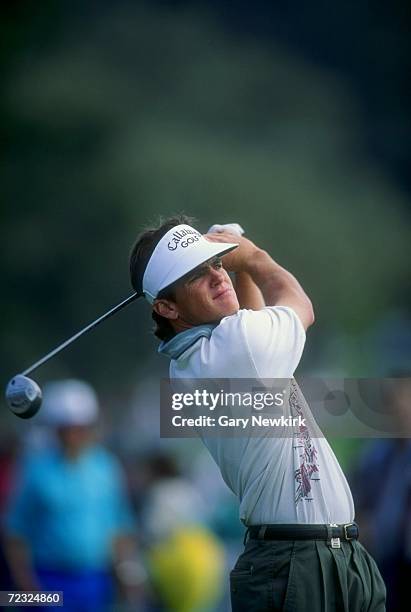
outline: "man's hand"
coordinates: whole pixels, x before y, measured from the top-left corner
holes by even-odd
[[[224,231],[225,232],[209,233],[204,236],[207,239],[213,242],[228,243],[239,243],[238,247],[226,255],[222,257],[223,266],[227,271],[236,273],[246,271],[247,268],[251,260],[260,250],[253,242],[248,239],[241,236]]]
[[[229,271],[235,271],[235,278],[234,285],[238,300],[241,308],[256,310],[264,309],[265,303],[261,292],[248,273],[242,269],[238,270],[241,266],[241,260],[233,258],[237,251],[240,258],[244,256],[244,251],[251,246],[243,242],[239,247],[223,258],[224,267]],[[235,241],[239,243],[244,231],[242,227],[237,223],[231,223],[222,225],[216,224],[210,227],[207,235],[212,234],[226,234],[231,242]],[[245,249],[238,253],[240,248]],[[248,257],[245,255],[244,263]]]

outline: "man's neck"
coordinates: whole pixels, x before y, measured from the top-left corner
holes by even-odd
[[[172,322],[172,326],[176,334],[185,331],[194,327],[200,324],[201,323],[195,324],[193,324],[183,319],[179,318],[177,320],[173,321]]]
[[[176,334],[202,325],[218,325],[220,321],[203,321],[191,322],[180,317],[178,319],[171,321],[172,326]]]

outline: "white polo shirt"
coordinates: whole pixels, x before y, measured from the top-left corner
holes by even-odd
[[[318,427],[298,386],[293,379],[285,416],[301,414],[309,425],[300,435],[278,437],[207,437],[200,434],[209,451],[219,467],[224,480],[240,501],[240,519],[247,525],[282,523],[348,523],[354,521],[354,506],[349,486],[334,454],[325,438],[311,435]],[[160,346],[159,352],[171,357],[170,378],[292,378],[302,355],[305,341],[305,331],[296,313],[290,308],[282,306],[266,307],[259,311],[244,310],[225,318],[216,326],[200,326],[181,333]]]

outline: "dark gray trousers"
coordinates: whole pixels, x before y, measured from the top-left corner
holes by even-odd
[[[341,541],[341,548],[332,548],[323,540],[284,541],[254,540],[249,539],[230,576],[232,612],[385,612],[386,589],[382,578],[374,560],[358,541]]]

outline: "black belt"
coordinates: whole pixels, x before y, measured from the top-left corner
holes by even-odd
[[[246,533],[251,539],[270,540],[323,540],[330,541],[333,546],[333,539],[337,545],[334,547],[340,547],[336,540],[341,540],[348,541],[358,539],[359,535],[358,525],[354,523],[346,524],[329,524],[277,524],[257,525],[249,526]]]

